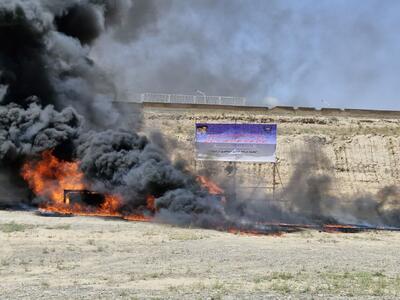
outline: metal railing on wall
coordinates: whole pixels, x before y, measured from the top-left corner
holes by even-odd
[[[201,95],[192,95],[172,94],[150,93],[143,93],[139,94],[130,95],[131,102],[142,102],[170,103],[187,104],[199,104],[222,105],[227,105],[242,106],[246,105],[246,97],[213,96]]]

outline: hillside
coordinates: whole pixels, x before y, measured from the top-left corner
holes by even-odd
[[[276,175],[277,184],[287,185],[291,176],[296,168],[302,168],[305,160],[311,161],[313,170],[318,173],[328,174],[333,180],[331,188],[338,195],[345,197],[376,192],[383,187],[398,184],[400,180],[400,112],[326,109],[319,110],[304,108],[279,107],[271,109],[266,108],[164,104],[148,103],[143,106],[144,123],[148,131],[157,129],[178,143],[170,142],[173,156],[185,158],[192,168],[198,170],[205,169],[214,176],[227,177],[223,170],[228,163],[203,163],[194,161],[194,126],[195,122],[234,123],[278,123],[278,136],[277,155],[279,159],[278,168],[280,177]],[[243,189],[272,189],[272,166],[268,164],[238,163],[237,186]]]

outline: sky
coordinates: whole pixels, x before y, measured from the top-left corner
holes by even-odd
[[[91,55],[115,80],[121,95],[129,98],[131,93],[153,92],[160,93],[196,94],[197,89],[208,95],[239,96],[247,97],[249,103],[257,105],[282,105],[326,107],[387,109],[400,110],[399,92],[400,82],[400,0],[283,0],[279,1],[267,0],[153,0],[148,2],[134,1],[129,21],[109,31],[98,40],[91,51]]]

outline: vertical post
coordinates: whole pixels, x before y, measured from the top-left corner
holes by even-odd
[[[236,202],[237,198],[237,182],[236,178],[237,172],[237,163],[235,160],[233,167],[234,167],[233,174],[233,178],[234,176],[233,181],[234,179],[233,184],[233,202]]]
[[[273,175],[272,190],[273,201],[275,201],[275,197],[276,185],[276,164],[274,161],[273,166]]]

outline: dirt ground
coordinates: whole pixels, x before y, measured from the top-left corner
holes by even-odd
[[[354,234],[332,234],[315,231],[306,231],[278,236],[253,236],[198,229],[179,228],[166,225],[87,217],[43,217],[31,212],[0,211],[0,299],[7,299],[223,299],[273,299],[277,298],[296,299],[356,298],[363,299],[400,298],[400,233],[388,232],[369,232]]]

